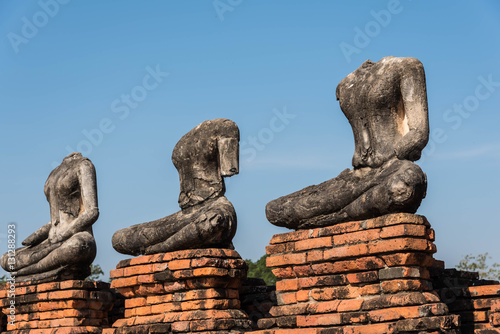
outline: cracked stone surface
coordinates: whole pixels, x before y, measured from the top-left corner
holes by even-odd
[[[354,137],[355,150],[352,162],[354,168],[345,170],[337,177],[317,185],[313,185],[269,202],[266,207],[266,216],[272,224],[293,229],[302,229],[325,226],[347,221],[365,219],[396,212],[415,213],[426,193],[427,182],[425,173],[413,162],[419,159],[429,137],[428,109],[424,68],[420,61],[414,58],[386,57],[377,62],[366,61],[357,69],[341,81],[337,87],[336,94],[341,109],[351,125]]]
[[[173,214],[157,220],[132,226],[118,231],[114,234],[112,240],[113,246],[119,253],[135,255],[160,253],[186,249],[216,247],[225,248],[232,247],[232,239],[236,231],[236,214],[232,205],[225,196],[225,186],[223,178],[238,174],[239,170],[239,129],[233,121],[226,119],[216,119],[203,122],[182,137],[173,149],[172,160],[179,173],[180,185],[179,205],[181,210]]]
[[[1,265],[6,271],[15,272],[17,282],[36,280],[48,280],[63,277],[69,279],[82,279],[90,274],[89,266],[96,256],[96,245],[93,235],[92,226],[99,217],[95,168],[91,161],[78,153],[72,153],[64,159],[62,163],[51,172],[45,184],[44,191],[50,206],[51,221],[37,230],[22,242],[24,247],[15,250],[15,258],[12,253],[5,253],[0,260]]]

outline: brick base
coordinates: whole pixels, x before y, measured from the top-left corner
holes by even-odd
[[[433,291],[428,268],[435,263],[432,255],[436,250],[433,231],[424,217],[410,214],[393,214],[363,221],[350,222],[322,228],[298,231],[275,235],[266,249],[268,255],[267,264],[280,280],[276,286],[277,305],[270,310],[272,318],[258,320],[261,330],[253,333],[315,333],[342,334],[367,333],[458,333],[459,317],[448,312],[448,308]]]
[[[482,329],[476,329],[473,334],[500,334],[500,299],[496,299],[498,300],[493,300],[491,303],[491,307],[489,315],[489,318],[490,326]]]
[[[494,301],[493,300],[491,304],[490,323],[493,326],[491,327],[498,328],[500,331],[500,299],[498,299]]]
[[[113,325],[114,330],[105,330],[105,334],[158,333],[175,333],[202,332],[206,333],[243,332],[250,328],[250,322],[246,314],[240,310],[239,289],[246,276],[247,266],[236,251],[225,249],[198,249],[143,256],[119,262],[116,270],[111,271],[112,286],[125,296],[125,317],[116,321]]]
[[[265,318],[272,317],[269,313],[270,309],[277,304],[276,303],[275,286],[267,286],[263,279],[253,278],[247,278],[240,290],[240,294],[241,308],[248,316],[251,321],[251,325],[253,329],[258,329],[258,320]]]
[[[479,279],[479,274],[475,272],[467,272],[454,269],[446,269],[440,268],[431,268],[431,277],[434,288],[443,302],[447,304],[451,313],[460,315],[461,319],[461,326],[462,334],[468,334],[479,333],[478,331],[483,330],[482,334],[495,333],[500,333],[500,331],[488,331],[493,327],[489,320],[492,307],[494,301],[500,299],[500,287],[499,282],[483,280]]]
[[[103,328],[108,327],[108,312],[113,305],[113,296],[107,283],[76,280],[42,283],[30,282],[16,283],[15,288],[9,282],[0,287],[0,306],[7,322],[4,333],[13,334],[38,334],[101,333]],[[15,298],[11,297],[15,290]]]

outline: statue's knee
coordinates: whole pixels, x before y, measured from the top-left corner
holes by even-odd
[[[201,236],[208,242],[213,243],[224,242],[232,233],[233,225],[231,217],[228,216],[220,212],[214,212],[209,215],[205,220],[197,222],[198,228]]]
[[[123,229],[115,232],[112,237],[112,244],[113,248],[119,252],[122,252],[124,249],[124,242],[122,241],[126,240],[126,237]]]
[[[77,233],[67,241],[65,246],[70,254],[74,254],[74,262],[76,263],[93,261],[97,253],[97,249],[95,240],[90,233],[86,232]]]
[[[427,184],[425,173],[415,164],[408,161],[402,167],[399,172],[392,176],[389,183],[389,193],[395,205],[402,206],[418,201],[418,204],[425,196]]]
[[[9,271],[8,268],[8,253],[3,254],[0,258],[0,265],[4,270]]]

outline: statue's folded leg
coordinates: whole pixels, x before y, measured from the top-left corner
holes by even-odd
[[[20,269],[36,263],[42,259],[50,253],[61,245],[61,243],[49,244],[48,240],[46,240],[41,243],[37,245],[29,247],[22,247],[15,250],[15,262],[11,264],[13,265],[15,269],[11,270],[8,260],[14,254],[8,253],[3,254],[0,260],[0,263],[3,268],[8,271],[16,271]]]
[[[236,231],[236,213],[231,203],[224,197],[217,199],[217,200],[206,207],[201,209],[194,214],[188,215],[183,218],[190,222],[163,242],[152,245],[145,250],[145,254],[151,254],[186,249],[215,247],[228,248],[232,247],[231,241]]]
[[[162,242],[191,222],[186,219],[181,219],[181,211],[154,221],[138,224],[116,231],[112,238],[112,244],[114,249],[120,253],[124,254],[137,255],[144,254],[145,250],[148,246]]]
[[[313,185],[288,195],[279,198],[269,202],[266,206],[266,217],[272,224],[293,229],[297,229],[302,222],[317,217],[339,211],[371,188],[376,185],[380,176],[380,170],[376,169],[367,168],[360,170],[351,170],[347,169],[334,178],[317,185]]]
[[[300,229],[332,225],[333,224],[350,220],[359,220],[371,218],[391,213],[402,212],[415,213],[426,193],[427,183],[425,173],[421,170],[419,166],[407,160],[402,160],[391,166],[391,174],[383,173],[376,185],[368,190],[345,207],[338,211],[328,214],[318,216],[301,222],[298,227]]]
[[[60,243],[58,247],[53,250],[39,261],[26,267],[22,268],[17,271],[17,276],[25,276],[44,272],[68,265],[90,265],[96,256],[96,244],[92,235],[88,232],[78,232],[64,242]]]

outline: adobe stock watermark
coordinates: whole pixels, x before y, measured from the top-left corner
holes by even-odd
[[[243,0],[213,0],[212,4],[220,21],[224,21],[224,14],[227,12],[232,12],[239,6],[243,3]]]
[[[256,157],[259,151],[263,151],[274,139],[275,135],[283,131],[290,124],[291,120],[295,119],[296,115],[288,112],[286,106],[281,109],[283,110],[273,109],[273,117],[269,120],[268,127],[261,128],[255,136],[248,136],[245,141],[240,142],[241,154],[244,155],[247,162],[253,161]]]
[[[359,26],[354,27],[354,36],[351,44],[344,41],[339,44],[340,49],[347,62],[350,63],[354,54],[360,54],[363,49],[367,48],[374,39],[379,36],[383,29],[387,27],[391,23],[394,16],[399,14],[404,10],[399,0],[389,0],[386,5],[386,9],[382,9],[378,11],[372,10],[371,9],[370,14],[373,19],[366,23],[363,28],[357,27]]]
[[[39,10],[29,17],[24,16],[21,18],[22,24],[20,31],[20,34],[12,32],[7,33],[7,37],[16,55],[19,51],[20,44],[28,44],[30,40],[36,37],[41,29],[47,25],[51,19],[55,17],[59,12],[62,5],[68,4],[71,0],[41,0],[37,3],[41,10]]]
[[[6,283],[7,295],[9,301],[8,307],[5,307],[5,311],[8,311],[7,318],[9,325],[14,326],[16,315],[16,301],[15,297],[16,295],[15,268],[16,261],[15,257],[16,251],[16,224],[10,223],[7,230],[8,242],[7,264],[9,268],[10,274],[7,279]]]
[[[465,97],[461,103],[456,103],[451,107],[445,110],[443,114],[443,118],[444,122],[451,124],[450,128],[445,129],[441,128],[434,128],[431,132],[428,144],[422,155],[422,162],[428,157],[434,154],[438,145],[442,144],[448,140],[448,136],[447,134],[450,130],[457,131],[462,125],[464,120],[469,118],[472,114],[478,110],[482,101],[489,99],[497,90],[500,86],[500,82],[493,81],[493,75],[489,73],[488,77],[480,76],[477,79],[479,82],[474,90],[474,93]]]
[[[123,93],[120,97],[113,100],[110,105],[111,111],[121,122],[128,118],[132,110],[137,109],[142,101],[146,99],[149,93],[158,88],[165,78],[169,76],[169,72],[164,72],[160,69],[160,65],[156,65],[155,69],[149,66],[145,68],[146,73],[143,77],[140,85],[134,86],[129,93]],[[106,135],[111,134],[116,128],[117,122],[109,117],[104,117],[98,122],[94,128],[88,129],[83,129],[81,132],[84,138],[79,141],[74,148],[68,144],[65,148],[68,154],[75,152],[80,152],[83,156],[87,156],[91,154],[94,148],[102,144]],[[53,169],[58,166],[61,162],[52,162]]]

